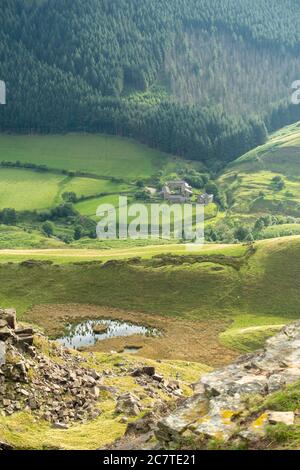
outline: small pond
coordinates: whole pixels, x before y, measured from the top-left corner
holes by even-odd
[[[68,324],[64,336],[57,339],[63,346],[70,348],[76,349],[95,345],[98,341],[118,337],[129,337],[133,335],[154,336],[158,334],[158,330],[153,329],[143,326],[135,325],[130,323],[113,320],[89,320],[76,324]],[[127,351],[133,353],[135,351]]]

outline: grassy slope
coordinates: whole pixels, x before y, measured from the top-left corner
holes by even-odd
[[[0,210],[6,208],[13,208],[19,211],[26,210],[44,210],[62,203],[62,193],[73,191],[79,197],[90,197],[75,204],[75,208],[83,215],[98,220],[95,216],[97,207],[101,204],[109,204],[118,205],[118,195],[123,194],[128,195],[130,203],[134,202],[133,195],[137,188],[133,183],[134,179],[153,176],[160,170],[170,177],[170,172],[183,164],[180,158],[174,158],[129,139],[100,135],[73,134],[61,136],[19,136],[1,134],[0,139],[0,161],[25,162],[36,164],[45,164],[51,171],[41,172],[16,168],[0,168]],[[90,172],[96,177],[72,177],[60,173],[63,169],[68,171],[75,170]],[[210,220],[214,219],[218,212],[217,207],[213,204],[206,208],[206,218]],[[15,241],[13,236],[10,245],[13,249],[21,247],[19,239]],[[196,163],[184,162],[184,167],[199,167]],[[40,241],[34,244],[35,236],[30,246],[41,247]],[[126,182],[117,182],[113,178],[125,180]],[[24,241],[24,248],[28,247],[28,242]],[[6,242],[1,248],[9,247]],[[90,245],[95,246],[95,242],[90,241]],[[56,230],[56,236],[60,231]],[[28,236],[24,235],[27,241]]]
[[[112,195],[108,195],[101,197],[99,197],[88,200],[83,201],[76,204],[75,207],[82,215],[87,216],[94,219],[97,221],[100,219],[96,216],[96,212],[99,205],[105,204],[109,204],[115,206],[113,207],[118,207],[119,201],[119,194],[110,194]]]
[[[116,213],[118,216],[119,200],[119,194],[112,194],[83,201],[75,204],[75,207],[82,215],[87,216],[98,222],[100,219],[96,214],[97,209],[99,205],[106,204],[113,205],[116,209]],[[135,199],[133,193],[129,193],[125,195],[127,195],[128,199],[128,211],[131,206],[138,203],[142,203],[147,207],[148,215],[148,220],[151,221],[151,205],[154,204],[160,205],[165,203],[162,199],[151,203],[144,203]],[[217,220],[219,212],[216,204],[211,204],[205,207],[205,217],[206,223],[214,222]],[[135,218],[135,214],[134,216],[128,216],[128,223],[132,222]],[[196,209],[194,205],[192,213],[195,221],[196,215]],[[172,223],[178,222],[178,217],[172,217]],[[160,229],[161,227],[162,220],[160,217]]]
[[[118,183],[110,179],[102,179],[82,177],[71,177],[51,172],[40,172],[22,169],[14,169],[0,168],[0,210],[9,207],[20,211],[25,210],[42,210],[47,209],[62,202],[62,193],[69,191],[75,192],[78,197],[85,196],[96,196],[91,199],[79,203],[75,206],[81,214],[93,217],[99,204],[109,202],[117,203],[117,196],[121,193],[131,193],[135,188],[129,184],[132,179],[149,177],[165,166],[172,163],[170,156],[129,139],[102,135],[86,135],[74,134],[62,136],[21,136],[0,134],[0,160],[47,165],[49,169],[83,171],[107,178],[117,178],[126,179],[129,183]],[[104,199],[95,197],[101,194],[107,194]]]
[[[289,126],[272,135],[268,142],[264,145],[253,150],[248,153],[229,165],[227,169],[220,178],[220,182],[224,188],[230,189],[234,196],[235,201],[232,208],[234,213],[243,214],[250,214],[271,213],[296,216],[300,216],[300,161],[299,157],[300,149],[300,123]],[[285,188],[281,191],[274,191],[271,186],[272,178],[277,175],[282,177],[285,183]],[[261,191],[265,194],[264,198],[260,197]]]
[[[147,244],[138,246],[135,240],[133,240],[125,247],[122,241],[117,242],[115,247],[111,247],[109,243],[104,242],[100,244],[97,241],[97,247],[93,249],[80,248],[80,245],[75,248],[68,248],[62,249],[59,247],[53,249],[49,246],[45,249],[5,249],[0,251],[0,264],[11,262],[19,262],[30,259],[47,261],[49,260],[59,264],[66,264],[84,261],[95,261],[124,260],[136,257],[140,257],[144,259],[152,258],[153,256],[167,254],[182,255],[189,254],[185,244],[175,244],[169,243],[152,245],[148,246]],[[212,244],[203,246],[196,250],[196,254],[212,255],[241,256],[246,253],[246,247],[239,245],[224,245]]]
[[[130,191],[132,187],[127,184],[123,183],[119,183],[109,180],[101,180],[89,178],[78,177],[76,178],[71,178],[64,186],[64,191],[74,192],[78,196],[90,196],[95,194],[108,193],[117,193],[125,191]]]
[[[43,249],[47,249],[54,248],[56,249],[65,247],[64,243],[60,241],[44,236],[38,231],[32,230],[26,231],[18,227],[2,225],[0,223],[0,245],[2,250],[9,249],[13,246],[15,248],[23,248],[30,249],[36,247]]]
[[[7,208],[14,208],[17,210],[47,209],[53,205],[58,191],[59,185],[63,178],[63,177],[49,173],[38,173],[26,170],[12,169],[0,169],[0,209]]]
[[[19,211],[28,210],[43,210],[48,209],[63,202],[62,195],[65,192],[73,192],[79,197],[84,196],[84,197],[107,193],[120,193],[132,191],[132,186],[124,183],[118,183],[110,180],[82,177],[67,177],[60,174],[56,174],[49,172],[42,173],[40,172],[22,169],[8,169],[0,168],[0,210],[6,208],[13,208]],[[93,199],[78,203],[78,210],[80,211],[82,205],[86,204],[92,207],[96,206]],[[93,212],[95,215],[96,209]],[[86,215],[83,210],[83,215]]]
[[[101,135],[74,134],[61,136],[18,136],[1,134],[0,139],[0,160],[28,162],[38,164],[45,164],[51,168],[85,171],[102,176],[112,176],[126,179],[149,177],[166,163],[169,157],[164,153],[154,150],[131,139]]]
[[[32,305],[41,304],[69,303],[92,304],[160,315],[176,318],[203,320],[220,320],[227,324],[228,320],[232,320],[230,341],[226,344],[233,345],[232,338],[237,333],[236,345],[241,349],[250,342],[248,333],[244,340],[238,330],[254,326],[277,325],[299,318],[300,258],[300,240],[298,237],[261,242],[257,244],[257,251],[247,259],[243,258],[237,262],[241,253],[236,253],[237,257],[231,257],[235,253],[229,251],[225,257],[220,256],[222,251],[212,251],[210,260],[192,265],[188,260],[178,264],[166,259],[159,263],[156,259],[146,259],[136,266],[125,261],[117,264],[112,263],[104,267],[100,264],[44,266],[26,267],[15,264],[1,264],[0,269],[0,304],[5,306],[14,305],[23,313]],[[133,250],[109,252],[108,258],[127,257],[143,253],[147,257],[147,247]],[[4,254],[2,261],[11,261],[31,257],[31,252],[23,254],[20,259],[15,253]],[[172,251],[170,247],[155,247],[151,254]],[[37,259],[41,257],[41,253],[36,252]],[[55,257],[55,253],[49,253],[49,257]]]

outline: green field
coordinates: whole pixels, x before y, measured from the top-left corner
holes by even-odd
[[[133,183],[134,179],[148,178],[172,163],[173,159],[169,156],[132,140],[118,137],[98,135],[75,134],[60,136],[19,136],[1,134],[0,139],[0,161],[47,165],[48,171],[39,171],[35,169],[14,168],[0,167],[0,210],[8,208],[18,211],[43,211],[63,203],[63,194],[69,192],[75,193],[77,199],[84,198],[74,206],[81,215],[95,219],[96,208],[103,203],[111,203],[117,206],[119,194],[131,196],[137,189]],[[26,219],[25,223],[24,244],[20,246],[20,238],[14,233],[9,247],[24,248],[30,246],[41,247],[45,244],[33,236],[29,243],[29,231],[39,228]],[[59,236],[64,233],[69,236],[73,234],[71,226],[64,229],[61,223],[55,228],[55,235]],[[3,249],[8,247],[8,241],[0,237],[0,245]],[[63,173],[73,171],[87,172],[87,176],[78,176],[71,173]]]
[[[98,179],[79,177],[71,178],[62,183],[63,187],[60,192],[74,192],[78,197],[83,196],[91,196],[96,194],[113,193],[120,193],[133,190],[131,186],[125,183],[119,183],[112,181],[108,179]]]
[[[46,165],[50,168],[87,172],[102,176],[106,176],[122,178],[129,180],[133,178],[146,178],[153,174],[167,163],[170,157],[163,153],[152,149],[131,139],[101,135],[73,134],[67,135],[35,136],[31,135],[21,136],[0,134],[0,161],[5,161],[41,164]]]
[[[38,173],[26,170],[12,169],[0,169],[0,208],[13,208],[17,210],[31,210],[35,209],[40,210],[50,208],[54,203],[59,190],[59,186],[63,177],[49,173]]]
[[[119,194],[111,194],[113,195],[109,195],[80,202],[75,205],[75,208],[83,215],[96,219],[96,212],[99,205],[105,204],[109,204],[115,207],[118,207],[119,201]]]
[[[50,208],[63,202],[62,195],[65,192],[74,192],[77,197],[88,197],[96,194],[115,193],[117,194],[125,192],[132,191],[132,187],[124,183],[119,183],[106,179],[100,179],[81,177],[71,177],[49,172],[40,172],[23,169],[10,169],[0,168],[0,210],[6,208],[12,208],[18,211],[30,210],[42,210]],[[88,200],[87,203],[93,205],[93,202]]]

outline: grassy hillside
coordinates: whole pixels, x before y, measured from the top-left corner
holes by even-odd
[[[112,194],[106,196],[94,198],[92,199],[77,203],[75,206],[76,208],[82,215],[96,219],[96,211],[99,205],[102,204],[109,204],[118,207],[119,201],[119,194]],[[129,203],[131,199],[129,196]]]
[[[230,347],[234,345],[243,350],[257,346],[268,335],[267,328],[274,332],[274,326],[283,324],[299,317],[299,280],[300,238],[294,238],[257,242],[255,252],[244,247],[211,249],[197,255],[182,253],[179,257],[172,253],[172,247],[158,247],[147,252],[146,248],[104,254],[102,260],[110,262],[102,264],[94,258],[93,262],[81,264],[89,259],[87,253],[72,259],[73,263],[53,265],[41,262],[17,264],[22,260],[31,258],[58,261],[57,253],[35,253],[27,252],[2,254],[2,263],[0,267],[0,280],[1,286],[0,305],[15,305],[24,319],[31,320],[55,331],[63,326],[67,311],[63,304],[94,305],[96,310],[91,315],[103,317],[104,309],[108,308],[110,318],[131,318],[136,322],[164,325],[167,335],[165,340],[156,339],[155,347],[148,344],[149,357],[163,350],[166,357],[179,358],[191,354],[195,361],[194,349],[203,363],[218,362],[215,356],[218,334],[230,328],[230,337],[221,337],[222,343]],[[174,328],[182,329],[182,343],[187,335],[206,332],[206,348],[195,340],[193,348],[165,349],[165,341],[174,336]],[[249,341],[249,327],[266,327],[260,331],[256,331],[256,337]],[[31,307],[42,304],[46,307],[36,309],[35,314],[26,313]],[[88,315],[88,306],[75,319]],[[72,315],[81,309],[71,308]],[[54,309],[56,304],[60,304],[61,308]],[[140,255],[144,257],[140,260],[135,258]],[[125,260],[133,256],[135,260]],[[13,260],[16,264],[6,263]],[[53,305],[53,310],[46,305]],[[70,254],[65,253],[66,260]],[[120,259],[113,262],[112,258]]]
[[[17,248],[24,248],[31,249],[36,247],[43,248],[62,248],[65,246],[63,242],[58,240],[48,238],[39,231],[37,230],[29,229],[27,230],[20,227],[0,225],[0,245],[2,250],[8,249],[12,247]]]
[[[144,259],[148,259],[156,256],[169,254],[174,255],[185,255],[187,251],[185,244],[160,243],[149,245],[146,243],[140,245],[134,240],[127,242],[125,247],[123,241],[110,241],[98,243],[95,249],[89,248],[85,249],[83,244],[79,242],[77,246],[62,249],[59,245],[52,250],[50,245],[46,249],[32,249],[28,245],[27,249],[11,249],[9,248],[0,250],[0,263],[28,261],[29,257],[33,260],[52,261],[59,264],[63,264],[74,263],[82,261],[97,261],[124,260],[137,257]],[[200,255],[216,255],[237,257],[245,254],[247,247],[242,245],[232,245],[212,244],[210,245],[205,245],[199,248],[196,253]],[[16,229],[6,230],[9,237],[14,232],[18,233]]]
[[[89,178],[77,177],[75,178],[70,178],[62,182],[61,192],[74,192],[78,197],[83,196],[92,196],[96,194],[115,193],[120,193],[132,190],[131,186],[125,183],[119,183],[114,181],[110,179],[97,179]]]
[[[300,176],[300,165],[299,158],[297,158],[297,150],[300,145],[300,123],[297,123],[287,126],[272,135],[266,144],[251,151],[234,162],[229,165],[229,168],[242,170],[246,172],[263,170],[267,168],[269,171],[276,172],[283,174],[286,176]]]
[[[87,172],[102,176],[116,177],[126,179],[149,177],[164,165],[169,160],[167,155],[129,139],[102,135],[81,135],[77,134],[54,136],[34,136],[30,135],[22,136],[1,134],[0,139],[0,161],[7,161],[47,165],[48,167],[63,170]]]
[[[8,208],[18,211],[46,211],[65,202],[63,198],[64,193],[74,193],[78,201],[75,208],[82,216],[93,217],[99,204],[107,202],[117,204],[119,194],[129,194],[138,189],[131,182],[137,179],[147,179],[172,163],[173,159],[169,156],[161,152],[152,150],[145,146],[129,139],[102,135],[22,136],[0,134],[0,162],[5,162],[0,169],[0,210]],[[19,227],[25,228],[24,237],[24,244],[20,246],[20,239],[13,234],[10,247],[28,247],[29,231],[41,229],[41,225],[33,216],[19,219]],[[79,219],[71,222],[65,220],[58,222],[59,226],[55,231],[55,236],[62,238],[66,235],[72,239],[75,226],[81,223]],[[33,235],[31,246],[42,246]],[[8,248],[7,244],[0,236],[0,248]],[[37,166],[43,166],[43,168],[23,168],[30,165]],[[87,174],[80,177],[80,173]]]
[[[228,198],[231,216],[250,221],[267,214],[278,216],[300,218],[300,122],[283,129],[272,135],[266,144],[253,150],[229,165],[218,181]],[[299,226],[296,220],[281,220],[277,227],[267,227],[263,235],[267,237],[299,233]]]
[[[0,209],[11,208],[19,210],[47,209],[53,205],[59,188],[59,185],[63,178],[52,174],[41,174],[25,170],[9,169],[0,169]]]

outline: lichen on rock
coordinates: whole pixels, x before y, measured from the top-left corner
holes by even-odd
[[[188,428],[197,438],[211,438],[229,440],[238,430],[237,417],[247,411],[247,400],[249,396],[259,396],[264,397],[281,389],[286,385],[294,383],[300,379],[300,322],[298,321],[283,328],[281,332],[267,341],[265,349],[242,357],[232,364],[228,366],[205,375],[196,386],[198,394],[188,400],[174,413],[161,420],[158,424],[157,438],[164,447],[175,441],[179,442],[184,433]],[[256,418],[244,432],[245,437],[256,434],[263,434],[267,425],[279,422],[289,425],[294,422],[292,413],[279,413],[266,412]],[[207,411],[204,415],[199,407],[199,403],[207,402]]]

